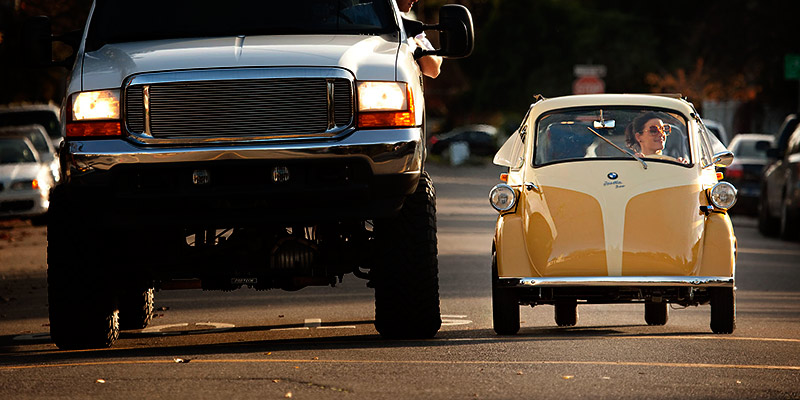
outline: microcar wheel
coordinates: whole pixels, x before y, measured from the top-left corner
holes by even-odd
[[[436,334],[441,326],[440,306],[439,299],[435,196],[433,185],[427,173],[423,172],[415,192],[407,198],[399,214],[394,218],[375,220],[375,236],[378,260],[370,272],[371,285],[375,288],[375,327],[382,337],[396,339],[410,339],[431,338]]]
[[[496,262],[496,255],[493,253],[492,262],[492,272],[493,276],[492,283],[492,299],[493,327],[495,332],[500,335],[514,335],[520,330],[520,307],[518,301],[511,290],[507,288],[498,287],[498,274]]]
[[[101,348],[109,347],[118,337],[120,329],[115,297],[109,280],[104,275],[101,268],[93,267],[91,260],[94,253],[86,243],[93,241],[82,235],[75,235],[74,228],[65,217],[58,202],[52,202],[50,212],[51,217],[47,232],[47,256],[48,268],[47,272],[50,333],[51,339],[60,349]],[[70,260],[82,260],[79,264]]]
[[[573,299],[574,300],[559,300],[554,303],[554,311],[555,321],[558,326],[573,326],[577,324],[578,316],[577,305],[577,301]]]
[[[653,302],[646,302],[644,305],[644,312],[645,320],[648,325],[665,325],[668,320],[668,303],[664,302],[655,303]]]
[[[735,300],[735,292],[733,288],[710,288],[709,291],[711,303],[711,318],[710,325],[712,332],[720,334],[731,334],[735,329],[735,317],[736,313]]]
[[[128,288],[121,291],[118,298],[120,318],[120,329],[125,330],[146,328],[151,320],[154,309],[154,288]]]

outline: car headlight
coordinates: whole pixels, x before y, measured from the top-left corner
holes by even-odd
[[[66,122],[66,137],[104,137],[121,135],[120,110],[120,90],[116,89],[81,92],[72,95],[70,103],[71,118]]]
[[[358,113],[358,123],[359,127],[375,128],[380,127],[408,127],[415,126],[415,121],[413,95],[408,85],[403,82],[390,82],[362,81],[357,83]]]
[[[34,179],[35,180],[26,180],[14,181],[9,187],[10,190],[30,190],[39,188],[39,184],[38,180]]]
[[[489,199],[490,203],[498,212],[503,212],[511,210],[516,205],[516,193],[512,187],[506,184],[498,184],[490,190]]]
[[[708,197],[714,207],[727,210],[733,206],[736,202],[737,190],[733,185],[727,182],[719,182],[710,189]]]

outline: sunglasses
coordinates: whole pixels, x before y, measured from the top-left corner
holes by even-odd
[[[668,137],[671,132],[671,126],[669,125],[664,125],[663,127],[654,125],[650,126],[648,130],[646,130],[650,135],[655,136],[661,134]]]

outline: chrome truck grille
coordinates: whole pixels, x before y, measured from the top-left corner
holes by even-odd
[[[125,120],[128,131],[144,140],[175,139],[271,139],[326,136],[334,135],[353,124],[353,82],[345,77],[315,76],[291,77],[261,77],[246,79],[232,79],[202,80],[207,75],[194,76],[188,73],[189,81],[134,78],[125,89]]]

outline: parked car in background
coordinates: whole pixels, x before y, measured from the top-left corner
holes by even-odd
[[[7,106],[0,107],[0,127],[7,126],[14,126],[36,124],[44,127],[48,135],[57,149],[63,139],[60,118],[60,111],[58,107],[50,104],[33,104],[31,105]]]
[[[758,230],[766,236],[779,236],[786,240],[797,239],[800,229],[798,225],[800,221],[800,126],[795,122],[793,123],[787,118],[791,125],[796,127],[788,137],[785,131],[779,132],[776,146],[767,150],[768,164],[765,168],[761,177],[761,187],[758,205]]]
[[[726,130],[723,125],[719,122],[712,120],[708,120],[704,119],[703,121],[707,129],[716,136],[723,145],[728,146],[730,142],[730,138]]]
[[[628,303],[642,305],[644,320],[649,325],[666,325],[670,304],[686,307],[710,303],[710,329],[716,333],[732,333],[735,328],[735,282],[736,240],[727,210],[736,202],[736,190],[729,182],[718,182],[715,167],[727,167],[734,158],[729,151],[713,152],[716,137],[708,133],[693,104],[677,97],[648,95],[602,95],[564,96],[533,103],[521,125],[496,154],[494,163],[508,167],[507,183],[496,185],[490,192],[490,204],[499,212],[493,244],[492,289],[494,330],[499,334],[515,334],[520,328],[520,306],[554,305],[555,323],[560,326],[576,325],[578,304]]]
[[[767,151],[774,143],[774,136],[766,134],[755,134],[749,133],[736,135],[727,148],[736,156],[731,165],[721,170],[724,175],[724,179],[734,185],[738,189],[736,213],[745,213],[755,215],[757,211],[757,207],[760,194],[762,171],[768,162]]]
[[[0,218],[31,218],[35,224],[43,223],[49,207],[49,192],[54,183],[48,167],[41,163],[38,154],[30,140],[24,137],[0,137]]]
[[[430,153],[436,155],[440,155],[447,151],[453,143],[464,142],[469,146],[469,154],[479,156],[491,156],[498,150],[497,139],[498,129],[494,126],[483,124],[477,124],[460,127],[448,132],[431,136],[429,140],[429,145]]]
[[[33,145],[38,153],[40,162],[46,165],[50,170],[54,181],[58,182],[60,178],[60,164],[53,144],[44,127],[40,125],[24,125],[20,126],[12,126],[0,127],[0,137],[17,136],[27,137]]]

